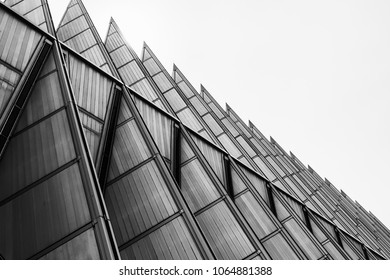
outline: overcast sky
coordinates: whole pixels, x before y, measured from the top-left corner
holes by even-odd
[[[172,0],[83,0],[85,5],[101,36],[105,40],[110,16],[115,19],[131,46],[140,54],[143,40],[149,45],[170,73],[174,62],[198,90],[201,82],[223,107],[228,103],[245,121],[250,120],[267,136],[271,136],[287,151],[292,151],[304,164],[308,164],[368,210],[370,210],[390,228],[389,197],[390,145],[390,1],[372,0],[283,1],[273,0],[198,0],[194,1]],[[48,0],[56,27],[68,4],[68,0]]]

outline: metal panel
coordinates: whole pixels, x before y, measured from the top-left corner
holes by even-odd
[[[214,120],[213,116],[209,113],[202,117],[205,122],[209,127],[214,134],[216,136],[220,135],[223,131],[220,125]]]
[[[223,155],[220,151],[197,136],[193,134],[191,134],[193,140],[204,156],[221,182],[224,183],[224,172],[223,159]]]
[[[0,33],[0,59],[19,70],[24,71],[26,66],[38,44],[39,40],[43,37],[35,31],[31,29],[8,14],[2,9],[0,9],[0,28],[3,32]]]
[[[79,34],[73,37],[72,37],[66,41],[66,45],[75,50],[79,52],[82,52],[97,44],[95,40],[92,32],[91,29],[86,29],[86,30]]]
[[[174,111],[177,112],[187,106],[174,87],[172,89],[165,93],[164,96],[167,100],[168,102],[171,106]]]
[[[131,86],[131,90],[132,89],[138,93],[143,96],[147,99],[152,101],[156,99],[158,97],[155,91],[151,85],[148,79],[145,78],[143,79]],[[164,108],[165,107],[159,106],[160,108]]]
[[[181,178],[182,182],[181,186],[183,195],[192,211],[195,212],[200,209],[209,204],[217,199],[220,195],[202,166],[197,158],[188,163],[181,168]]]
[[[128,122],[121,126],[117,129],[113,147],[112,151],[112,155],[108,179],[110,180],[115,178],[119,175],[125,172],[152,156],[143,137],[134,119],[133,121]]]
[[[190,101],[192,105],[199,114],[201,116],[202,116],[209,111],[207,109],[205,106],[200,100],[198,97],[194,97],[190,99]]]
[[[124,82],[128,85],[130,85],[136,82],[145,77],[135,60],[134,60],[122,67],[118,70]],[[154,94],[151,96],[156,97],[158,96],[152,91]],[[152,101],[154,99],[148,99]]]
[[[218,259],[228,259],[232,260],[243,259],[255,251],[255,249],[252,245],[235,218],[232,215],[225,202],[222,201],[206,211],[198,215],[197,219],[213,251]]]
[[[275,195],[272,197],[274,198],[274,202],[278,219],[281,221],[291,216],[291,215],[287,210],[286,208],[282,203],[279,198]]]
[[[239,158],[242,154],[236,146],[232,141],[226,134],[222,134],[222,135],[218,137],[219,140],[223,146],[228,152],[231,155],[236,158]]]
[[[297,255],[293,250],[289,244],[279,232],[278,234],[277,234],[271,238],[266,240],[263,244],[263,245],[267,251],[270,255],[272,259],[277,260],[295,260],[300,258]]]
[[[298,243],[300,248],[305,252],[309,259],[320,259],[323,255],[319,250],[312,240],[308,237],[308,235],[300,226],[294,219],[290,219],[290,220],[284,223],[284,226],[296,242]]]
[[[334,260],[344,260],[346,259],[338,250],[331,242],[328,242],[323,245],[324,247]]]
[[[20,77],[18,73],[14,71],[2,64],[0,64],[0,116],[1,116],[4,109],[7,105],[19,81]]]
[[[171,159],[171,153],[172,131],[172,121],[156,110],[152,107],[148,105],[140,100],[137,100],[137,107],[141,115],[159,150],[162,155],[168,159]]]
[[[44,117],[65,105],[64,103],[59,82],[57,70],[40,79],[35,83],[33,90],[30,97],[20,118],[18,124],[16,131],[19,131]],[[49,60],[51,60],[54,58],[50,55]]]
[[[238,208],[247,221],[258,238],[261,239],[277,229],[275,225],[264,210],[259,203],[249,191],[234,200]]]
[[[123,98],[122,99],[120,107],[118,119],[117,124],[119,125],[123,122],[129,119],[133,116],[129,108]]]
[[[111,72],[108,66],[103,52],[107,51],[103,48],[101,48],[101,40],[95,28],[91,22],[89,16],[81,3],[75,2],[74,4],[70,3],[57,31],[57,38],[68,45],[87,59],[105,71],[111,74]]]
[[[82,15],[82,12],[78,4],[73,6],[69,7],[62,20],[62,25],[64,25],[78,17]]]
[[[0,189],[0,200],[5,198],[53,171],[75,158],[75,152],[71,136],[68,119],[64,110],[41,122],[13,138],[11,140],[0,163],[0,186],[8,186]]]
[[[199,121],[191,110],[187,107],[186,109],[177,113],[178,118],[187,126],[197,132],[203,129],[203,128]]]
[[[154,80],[161,91],[163,93],[169,89],[173,87],[172,86],[170,82],[164,74],[165,73],[160,73],[153,77],[153,81]]]
[[[41,260],[99,260],[100,257],[97,245],[96,238],[94,231],[94,229],[90,229],[77,236],[68,242],[49,253],[42,257]]]
[[[222,122],[226,128],[233,136],[233,137],[237,137],[240,133],[235,129],[231,122],[229,118],[225,118],[221,120],[223,121]],[[236,138],[241,145],[242,145],[241,141]]]
[[[112,222],[117,241],[119,246],[145,231],[178,211],[177,207],[160,172],[157,167],[156,163],[153,161],[137,169],[128,175],[107,188],[105,197],[108,209],[112,217]]]
[[[257,157],[253,158],[253,160],[257,165],[260,169],[270,181],[272,181],[276,179],[275,175],[273,173],[263,161],[264,160],[260,159],[257,155]]]
[[[280,194],[283,198],[290,206],[294,212],[298,215],[303,222],[305,222],[305,216],[303,210],[302,205],[293,199],[286,195],[280,192]]]
[[[71,55],[69,57],[69,67],[70,77],[77,104],[89,112],[103,120],[105,119],[110,92],[113,82],[75,57]]]
[[[90,220],[90,216],[78,166],[78,164],[76,164],[54,176],[14,199],[0,208],[0,244],[0,251],[4,254],[7,259],[24,259],[30,257],[51,244],[66,236],[75,230],[84,225]]]
[[[185,82],[182,82],[178,84],[179,88],[180,88],[187,98],[189,98],[193,96],[194,94],[193,92]]]
[[[58,27],[57,35],[60,40],[64,42],[65,42],[71,38],[75,35],[80,33],[85,30],[89,29],[89,27],[85,17],[81,15],[81,17],[74,18],[73,20],[69,21],[65,24],[61,23],[59,29]],[[75,50],[79,52],[83,50]]]
[[[161,70],[158,66],[156,62],[152,59],[149,60],[144,62],[144,65],[147,70],[152,77],[154,75],[161,71]]]
[[[244,174],[248,180],[249,180],[253,187],[257,190],[259,194],[264,200],[268,205],[269,203],[269,201],[267,192],[266,181],[259,176],[254,173],[250,171],[246,168],[239,165],[240,169]]]
[[[190,232],[184,222],[183,218],[179,217],[166,225],[160,228],[133,244],[129,247],[121,251],[121,255],[122,259],[149,260],[177,260],[179,259],[184,260],[188,259],[191,260],[202,259],[201,255],[192,237]]]
[[[180,163],[183,163],[188,160],[194,157],[195,155],[188,143],[183,136],[180,136],[180,141],[181,145],[180,150],[180,154],[181,158],[180,159]]]
[[[242,191],[246,190],[247,188],[247,187],[244,182],[237,173],[234,168],[230,167],[231,176],[232,180],[233,190],[233,195],[236,195]]]

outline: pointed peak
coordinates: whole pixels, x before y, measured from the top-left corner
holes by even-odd
[[[200,87],[201,91],[206,91],[206,90],[203,84],[200,84]]]
[[[254,128],[255,127],[253,123],[249,120],[248,119],[248,124],[250,128]]]
[[[232,108],[227,104],[229,103],[225,103],[226,112],[227,111],[232,111]]]
[[[294,159],[296,159],[296,157],[290,150],[290,156]]]
[[[57,30],[57,35],[58,39],[80,54],[85,58],[108,73],[116,76],[115,71],[107,51],[103,46],[103,42],[91,19],[87,10],[81,0],[76,0],[71,2],[66,11]],[[86,42],[80,45],[80,41]]]
[[[21,15],[46,32],[50,33],[51,35],[55,35],[55,30],[47,0],[29,1],[31,0],[9,0],[5,1],[0,1],[9,7],[13,10]]]
[[[270,138],[270,142],[273,144],[277,144],[277,143],[272,137],[271,135]]]
[[[176,72],[176,71],[179,72],[180,72],[180,71],[176,65],[177,64],[173,63],[173,71]]]
[[[147,49],[148,50],[152,50],[150,48],[146,42],[147,41],[143,41],[143,48]]]
[[[117,31],[120,32],[120,27],[119,29],[118,25],[113,17],[110,17],[109,24],[111,26]]]

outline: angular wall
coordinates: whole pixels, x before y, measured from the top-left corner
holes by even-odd
[[[223,109],[202,85],[199,93],[175,65],[171,76],[147,44],[140,59],[123,36],[115,21],[111,19],[104,44],[81,0],[72,0],[55,33],[46,0],[29,1],[8,1],[0,6],[0,34],[0,221],[0,255],[6,259],[384,259],[390,258],[390,232],[377,218],[321,177],[310,167],[306,167],[292,154],[287,154],[273,138],[269,140],[251,123],[245,124],[231,107]]]

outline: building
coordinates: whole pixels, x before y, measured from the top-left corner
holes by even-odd
[[[78,0],[71,0],[58,29],[54,28],[46,0],[6,0],[0,7],[0,222],[0,255],[6,259],[384,259],[390,258],[390,232],[376,217],[316,173],[312,168],[304,166],[292,153],[288,154],[272,138],[268,140],[252,123],[245,124],[231,107],[223,109],[203,86],[199,94],[177,67],[169,74],[146,43],[140,59],[127,43],[115,21],[111,20],[105,42],[101,40],[82,2]]]

